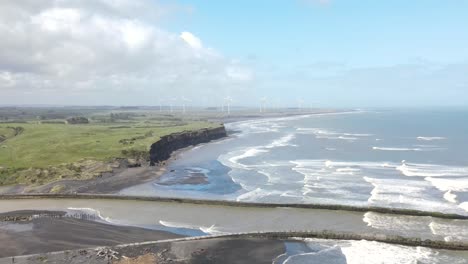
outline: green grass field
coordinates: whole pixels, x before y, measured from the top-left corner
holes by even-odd
[[[53,180],[57,177],[62,178],[70,178],[56,168],[65,168],[64,166],[85,160],[109,162],[116,158],[126,158],[125,152],[148,152],[151,144],[157,141],[160,137],[171,133],[216,126],[214,123],[191,121],[187,122],[161,120],[140,121],[104,124],[105,123],[95,123],[79,125],[59,124],[42,124],[37,122],[0,124],[0,134],[4,139],[0,144],[0,184],[27,183],[43,183]],[[36,181],[34,177],[42,175],[43,179]],[[15,128],[20,128],[20,133],[15,132]],[[43,176],[45,170],[47,175]],[[75,178],[72,174],[71,178]]]

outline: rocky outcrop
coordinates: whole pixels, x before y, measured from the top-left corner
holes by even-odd
[[[152,145],[150,151],[150,165],[154,166],[156,164],[163,161],[167,160],[171,155],[174,151],[191,146],[212,141],[218,139],[228,136],[227,135],[224,125],[219,126],[220,127],[202,129],[194,131],[186,131],[178,133],[175,133],[161,137],[161,139]]]

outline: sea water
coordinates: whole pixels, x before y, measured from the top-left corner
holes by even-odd
[[[380,110],[357,111],[252,120],[225,124],[231,134],[229,138],[197,147],[184,153],[170,165],[168,172],[155,182],[126,189],[121,193],[234,200],[252,202],[340,204],[358,206],[376,206],[413,209],[451,213],[468,214],[468,110],[452,109],[421,110]],[[206,181],[199,184],[160,184],[166,180],[189,176],[191,171],[204,174]]]

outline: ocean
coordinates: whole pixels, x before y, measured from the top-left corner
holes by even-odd
[[[168,172],[156,181],[122,190],[123,194],[234,200],[249,202],[305,203],[333,204],[359,206],[376,206],[462,214],[468,215],[468,110],[452,109],[435,109],[413,110],[366,110],[251,120],[225,124],[231,135],[225,139],[199,146],[183,153],[169,165]]]

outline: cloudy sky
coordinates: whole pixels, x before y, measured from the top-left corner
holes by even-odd
[[[219,105],[223,98],[230,96],[237,105],[258,105],[260,97],[267,97],[270,104],[281,106],[296,106],[299,98],[311,106],[358,107],[385,106],[468,106],[468,1],[412,0],[377,1],[331,0],[238,0],[234,1],[184,0],[1,0],[0,8],[0,104],[115,105],[157,105],[161,101],[185,102],[196,105]]]

